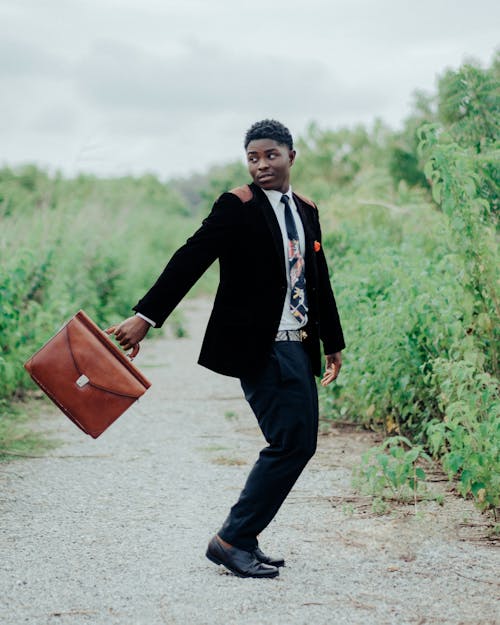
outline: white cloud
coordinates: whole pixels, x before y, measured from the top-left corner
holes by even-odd
[[[500,6],[491,0],[451,3],[446,0],[378,0],[309,0],[306,4],[284,0],[265,1],[223,0],[144,0],[140,5],[134,0],[44,0],[19,0],[0,6],[0,76],[2,80],[0,128],[0,161],[14,162],[36,160],[72,171],[81,168],[103,173],[150,170],[175,175],[241,155],[242,134],[255,119],[271,116],[283,120],[297,134],[313,119],[323,127],[368,122],[378,116],[395,125],[407,114],[412,90],[434,88],[435,76],[449,66],[458,66],[465,56],[472,55],[488,63],[498,39],[495,30],[500,12]]]
[[[225,50],[214,45],[188,45],[180,54],[173,56],[154,55],[131,45],[110,41],[97,44],[82,61],[75,73],[80,93],[92,104],[120,113],[124,111],[141,111],[154,114],[158,112],[166,116],[173,114],[186,115],[237,112],[251,116],[255,110],[274,109],[284,110],[289,114],[303,113],[307,107],[313,115],[344,110],[366,111],[369,91],[361,82],[351,85],[349,89],[331,75],[326,64],[316,60],[300,60],[292,63],[284,56],[262,56],[258,53],[251,59],[238,51],[229,56]],[[370,100],[378,97],[372,92]]]

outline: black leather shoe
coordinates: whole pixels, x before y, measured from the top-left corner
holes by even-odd
[[[226,548],[220,543],[215,535],[210,541],[206,553],[206,557],[214,563],[218,565],[223,565],[231,572],[240,577],[265,578],[272,578],[279,575],[279,570],[275,566],[271,566],[258,561],[253,553],[236,548],[237,547]]]
[[[285,560],[282,558],[275,558],[268,556],[262,552],[258,546],[253,552],[253,554],[258,561],[262,563],[277,567],[285,567]]]

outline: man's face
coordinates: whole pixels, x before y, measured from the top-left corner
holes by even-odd
[[[287,192],[289,188],[290,178],[290,168],[293,164],[295,157],[295,151],[289,149],[286,145],[278,144],[275,140],[269,139],[258,139],[250,142],[247,147],[247,152],[248,170],[254,182],[260,187],[266,190],[277,190],[283,193]]]

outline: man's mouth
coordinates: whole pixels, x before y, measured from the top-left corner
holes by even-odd
[[[263,174],[258,177],[258,181],[261,182],[265,182],[272,179],[273,177],[273,175],[269,173],[270,174]]]

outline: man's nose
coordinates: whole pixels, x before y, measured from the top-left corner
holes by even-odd
[[[268,163],[266,159],[260,159],[258,163],[258,169],[260,170],[267,169],[268,167]]]

